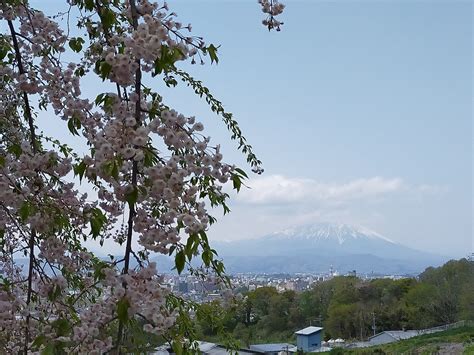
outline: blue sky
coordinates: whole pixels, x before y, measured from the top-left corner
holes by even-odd
[[[273,175],[279,175],[288,183],[295,179],[312,180],[301,189],[310,195],[315,188],[340,188],[355,181],[366,180],[368,190],[375,176],[388,186],[357,196],[324,197],[316,193],[310,201],[303,199],[299,202],[275,199],[258,203],[246,197],[259,192],[246,193],[233,204],[233,213],[213,229],[216,238],[254,237],[296,223],[307,223],[322,219],[365,225],[402,243],[440,253],[461,256],[472,250],[472,7],[471,2],[345,1],[289,1],[282,17],[285,24],[281,33],[269,33],[259,24],[262,15],[254,1],[170,1],[171,5],[182,19],[193,23],[194,32],[221,46],[219,65],[211,67],[191,67],[191,72],[206,83],[238,118],[245,133],[264,163],[265,173],[258,186],[263,189],[283,183]],[[169,94],[168,100],[187,113],[197,112],[207,117],[205,108],[179,90]],[[220,124],[210,136],[224,143],[228,137]],[[241,161],[227,143],[225,152],[228,160]],[[209,119],[208,128],[216,124]],[[292,195],[292,187],[284,191]],[[389,186],[396,179],[397,187]]]
[[[264,164],[265,174],[250,181],[251,190],[245,191],[231,203],[232,212],[210,230],[213,239],[231,239],[257,237],[292,225],[323,221],[334,221],[361,225],[375,230],[391,239],[413,247],[451,256],[466,256],[473,248],[472,131],[472,4],[467,1],[285,1],[287,6],[281,18],[285,23],[280,33],[269,33],[260,23],[263,16],[254,0],[210,1],[171,0],[170,6],[184,23],[192,22],[194,34],[203,36],[209,43],[219,44],[220,61],[217,66],[184,66],[196,77],[204,82],[237,118],[245,134]],[[187,87],[167,90],[158,79],[155,86],[169,104],[185,114],[198,116],[205,123],[207,131],[214,141],[222,144],[226,160],[245,167],[245,161],[230,141],[224,126]],[[95,91],[92,82],[85,87]]]

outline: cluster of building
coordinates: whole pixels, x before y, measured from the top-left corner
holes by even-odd
[[[210,280],[202,280],[202,279],[192,275],[164,275],[164,284],[168,286],[174,293],[184,296],[188,299],[202,303],[209,302],[221,298],[221,293],[222,287],[217,283]]]
[[[331,267],[326,273],[314,274],[238,274],[230,275],[235,291],[240,292],[252,291],[260,287],[274,287],[277,291],[282,292],[288,290],[300,292],[310,289],[316,283],[328,280],[339,275],[350,276],[357,276],[363,279],[385,278],[396,279],[402,278],[407,276],[393,275],[384,275],[366,274],[358,275],[355,269],[342,275]],[[220,298],[220,293],[221,287],[213,281],[204,281],[192,275],[177,275],[171,274],[165,276],[165,284],[175,292],[195,301],[200,302],[207,302]]]
[[[323,327],[310,326],[295,332],[296,340],[296,344],[286,343],[277,343],[255,344],[248,347],[232,351],[233,354],[254,354],[277,355],[286,355],[304,353],[312,353],[325,352],[337,347],[347,348],[362,348],[395,342],[411,338],[419,335],[435,333],[445,330],[464,326],[473,323],[468,321],[462,321],[455,323],[423,330],[397,330],[383,331],[371,337],[366,342],[353,342],[347,343],[342,339],[331,339],[328,341],[323,341]],[[228,355],[230,351],[223,346],[218,344],[207,342],[198,342],[199,352],[204,355]],[[172,349],[164,345],[151,355],[166,355],[173,354]]]
[[[284,343],[277,343],[257,344],[251,345],[247,348],[238,349],[237,351],[231,353],[244,354],[286,355],[293,354],[300,352],[308,353],[309,352],[318,352],[330,350],[332,348],[324,347],[322,340],[323,328],[314,326],[310,326],[295,332],[296,338],[296,344]],[[218,344],[206,342],[198,342],[199,350],[202,355],[228,355],[230,351],[223,346]],[[172,349],[166,346],[158,349],[151,355],[164,355],[173,354]]]

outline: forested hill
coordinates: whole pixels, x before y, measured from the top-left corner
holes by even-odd
[[[318,283],[310,290],[299,293],[288,291],[278,293],[276,289],[269,287],[264,287],[248,292],[244,292],[244,298],[237,306],[225,307],[215,303],[207,305],[216,314],[224,314],[222,331],[233,334],[243,344],[293,340],[293,332],[312,323],[316,325],[320,318],[325,329],[325,338],[365,339],[373,333],[371,326],[375,315],[376,331],[403,329],[421,329],[453,322],[464,319],[474,319],[474,263],[465,259],[449,261],[441,267],[426,269],[419,277],[396,280],[386,279],[378,279],[367,281],[354,277],[336,277],[330,280]],[[202,338],[218,340],[218,327],[204,320],[198,324]]]

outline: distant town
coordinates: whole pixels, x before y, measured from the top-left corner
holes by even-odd
[[[291,291],[300,292],[310,290],[313,286],[319,282],[326,281],[338,276],[348,276],[357,277],[363,280],[384,279],[399,280],[399,279],[416,277],[416,274],[409,274],[399,275],[375,273],[363,273],[359,274],[355,269],[344,273],[339,272],[332,267],[329,267],[327,272],[316,274],[307,274],[303,273],[291,274],[240,273],[230,275],[235,294],[243,293],[254,290],[261,287],[273,287],[280,292],[287,291]],[[221,286],[211,281],[204,281],[193,275],[187,274],[176,275],[174,274],[168,274],[164,276],[164,284],[168,286],[172,291],[182,295],[189,299],[198,302],[206,302],[221,299]]]

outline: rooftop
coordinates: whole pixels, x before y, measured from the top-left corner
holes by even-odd
[[[262,352],[275,352],[286,351],[287,349],[291,349],[295,347],[293,344],[283,343],[272,343],[268,344],[260,344],[250,345],[250,350]]]
[[[387,334],[393,338],[398,340],[402,339],[406,339],[422,334],[422,332],[418,330],[390,330],[388,331],[384,331],[373,336],[369,338],[369,340],[378,336],[382,334]]]
[[[310,335],[312,334],[320,331],[324,329],[322,327],[310,326],[295,332],[296,335]]]

